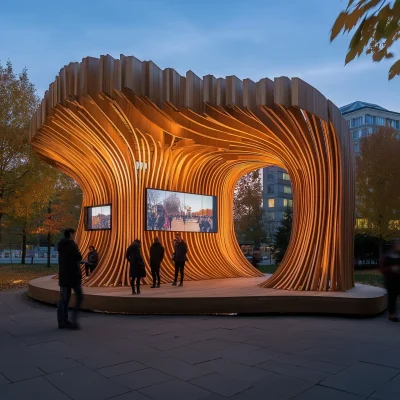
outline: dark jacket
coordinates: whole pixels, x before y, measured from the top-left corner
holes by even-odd
[[[88,253],[88,263],[95,266],[98,264],[98,258],[99,260],[98,252],[95,250]]]
[[[164,257],[164,248],[160,242],[155,242],[151,245],[150,250],[150,265],[152,266],[159,267]]]
[[[80,267],[78,263],[82,260],[82,256],[79,250],[77,244],[73,240],[64,238],[58,243],[57,249],[59,256],[59,286],[62,287],[75,288],[81,284],[81,271]]]
[[[183,262],[187,261],[187,256],[188,249],[187,245],[183,240],[179,242],[175,245],[174,261]]]
[[[133,242],[128,248],[126,253],[126,257],[130,264],[130,278],[145,277],[146,275],[145,268],[145,264],[143,258],[141,254],[140,246],[137,242]]]

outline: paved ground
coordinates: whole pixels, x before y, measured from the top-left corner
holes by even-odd
[[[82,314],[82,331],[57,331],[54,308],[29,300],[24,292],[0,294],[0,399],[64,400],[69,399],[164,400],[220,400],[228,398],[234,400],[277,399],[316,400],[359,400],[363,399],[396,400],[400,398],[400,326],[389,322],[383,317],[371,319],[351,319],[323,317],[264,316],[260,317],[216,316],[183,317],[171,316],[125,316],[88,313]]]

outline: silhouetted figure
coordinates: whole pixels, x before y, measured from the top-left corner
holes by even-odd
[[[140,294],[140,279],[146,276],[145,265],[141,252],[141,243],[139,239],[135,239],[135,240],[128,248],[126,253],[126,257],[130,264],[130,273],[132,292],[133,295]]]
[[[176,234],[174,244],[174,251],[173,258],[175,265],[175,277],[174,281],[172,285],[175,286],[177,285],[178,276],[180,273],[180,282],[179,286],[183,286],[185,261],[187,261],[187,255],[188,249],[187,245],[183,240],[180,235],[181,234]]]
[[[150,266],[153,280],[153,284],[150,288],[160,288],[160,265],[163,260],[164,256],[164,248],[160,242],[158,237],[154,237],[154,242],[150,248]]]
[[[381,264],[381,268],[384,276],[384,280],[385,284],[388,294],[388,302],[389,320],[393,322],[399,322],[399,318],[396,315],[396,307],[397,299],[400,293],[400,239],[393,241],[393,242],[389,251],[382,257]]]
[[[95,249],[94,246],[89,246],[89,251],[88,255],[87,260],[81,261],[80,264],[84,264],[85,265],[85,269],[86,277],[88,277],[90,273],[92,273],[95,269],[98,263],[99,257],[98,253]]]
[[[71,228],[64,231],[64,238],[58,243],[57,250],[59,254],[59,275],[60,297],[57,307],[58,325],[59,329],[79,329],[78,320],[78,314],[83,298],[83,294],[81,284],[81,272],[79,263],[82,259],[82,256],[75,241],[75,230]],[[68,319],[68,309],[72,290],[74,290],[76,300],[76,304],[73,313],[71,323]]]

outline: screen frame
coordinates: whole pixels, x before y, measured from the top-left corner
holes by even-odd
[[[216,234],[219,232],[218,217],[218,196],[212,195],[195,193],[191,192],[184,192],[173,190],[161,189],[149,187],[150,188],[145,188],[144,195],[144,202],[145,206],[144,221],[145,232],[167,232],[174,233],[195,234]],[[147,228],[147,208],[148,210],[147,194],[148,190],[152,190],[184,194],[189,194],[203,196],[208,196],[213,198],[213,206],[217,211],[215,220],[215,224],[216,230],[213,232],[204,232],[182,231],[177,231],[173,230],[169,231],[157,230],[151,230]]]
[[[111,231],[113,226],[113,208],[111,203],[106,203],[108,204],[102,204],[90,206],[85,206],[84,209],[84,227],[85,231]],[[105,207],[107,206],[111,207],[110,208],[110,227],[108,228],[102,228],[98,229],[94,228],[89,228],[88,225],[88,211],[90,208],[101,207]]]

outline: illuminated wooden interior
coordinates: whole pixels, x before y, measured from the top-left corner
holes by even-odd
[[[84,252],[91,243],[100,252],[100,264],[87,282],[88,286],[124,286],[129,284],[128,265],[124,258],[126,249],[135,237],[142,239],[144,256],[148,263],[150,245],[154,236],[158,235],[168,251],[162,270],[163,282],[172,282],[174,268],[171,260],[173,232],[145,232],[145,188],[153,188],[218,196],[218,234],[184,233],[189,249],[186,278],[192,280],[235,277],[253,277],[261,275],[244,258],[235,238],[232,216],[233,193],[237,180],[247,172],[270,165],[277,165],[288,170],[292,182],[294,203],[293,227],[290,245],[278,272],[261,286],[292,290],[346,290],[353,287],[354,174],[354,154],[348,127],[337,107],[311,86],[297,78],[278,77],[273,80],[265,78],[256,83],[248,79],[241,80],[234,76],[217,79],[210,75],[200,78],[190,71],[184,76],[169,68],[162,70],[152,62],[142,62],[133,57],[100,56],[100,59],[90,57],[64,67],[51,85],[32,120],[30,132],[32,145],[39,156],[75,179],[84,193],[83,206],[112,204],[112,231],[84,231],[82,217],[78,228],[78,243]],[[147,168],[136,169],[137,162],[147,164]]]

